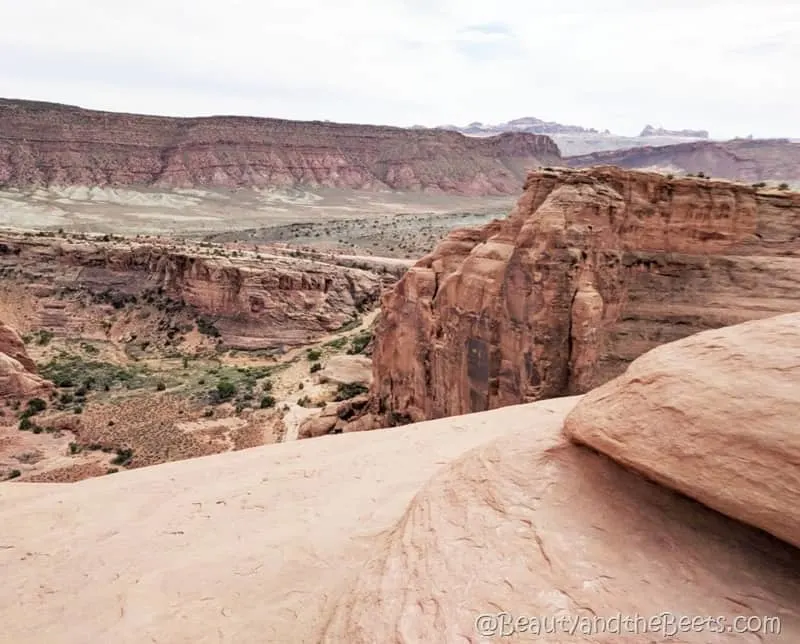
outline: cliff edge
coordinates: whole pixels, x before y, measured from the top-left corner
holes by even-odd
[[[800,309],[800,193],[758,190],[731,182],[689,178],[671,179],[659,174],[600,167],[584,170],[535,171],[529,175],[523,195],[507,219],[494,221],[482,228],[455,231],[413,267],[383,298],[373,355],[372,404],[352,429],[364,429],[481,411],[524,402],[584,392],[622,373],[630,361],[653,347],[704,330]]]

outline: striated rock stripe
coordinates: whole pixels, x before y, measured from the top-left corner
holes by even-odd
[[[392,127],[225,116],[201,118],[174,118],[93,111],[67,105],[0,99],[0,186],[63,185],[152,185],[166,187],[284,187],[300,185],[375,190],[396,190],[456,193],[471,195],[516,194],[528,168],[560,163],[558,146],[547,136],[516,132],[479,140],[444,130],[417,130]]]

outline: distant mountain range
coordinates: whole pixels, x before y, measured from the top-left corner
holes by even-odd
[[[589,154],[596,152],[647,146],[669,145],[700,140],[709,140],[710,136],[708,130],[671,130],[647,124],[637,137],[623,136],[612,133],[608,130],[601,130],[574,125],[566,125],[533,117],[524,117],[497,124],[471,123],[465,126],[443,125],[435,128],[459,132],[465,135],[479,137],[492,136],[508,132],[522,132],[548,135],[556,141],[563,155],[567,156]],[[422,126],[414,126],[414,129],[428,129]]]

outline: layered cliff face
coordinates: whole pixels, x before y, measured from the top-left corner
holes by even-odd
[[[176,323],[197,320],[202,328],[231,347],[262,348],[301,344],[338,328],[378,302],[382,285],[378,277],[367,271],[294,258],[243,253],[237,256],[217,256],[207,249],[150,243],[6,237],[0,240],[0,263],[4,291],[14,293],[4,299],[18,298],[20,323],[28,328],[49,329],[65,335],[78,336],[104,335],[115,310],[148,303],[169,312]]]
[[[92,111],[70,106],[26,101],[0,100],[0,186],[52,185],[151,185],[163,187],[286,187],[298,185],[377,190],[447,192],[475,195],[499,195],[517,193],[527,168],[560,162],[559,149],[548,136],[513,132],[485,139],[468,138],[456,132],[242,117],[172,118]]]
[[[599,167],[587,170],[540,171],[530,174],[522,197],[508,219],[495,221],[481,229],[454,231],[435,251],[418,262],[383,300],[374,351],[374,379],[370,412],[358,420],[357,429],[463,414],[589,390],[621,373],[629,362],[654,346],[703,330],[800,309],[800,194],[758,191],[748,186],[703,179],[670,179],[658,174]]]
[[[597,152],[580,156],[571,156],[565,160],[570,167],[582,168],[600,164],[617,166],[629,169],[663,169],[674,172],[701,173],[715,177],[751,182],[772,181],[800,182],[800,143],[782,139],[764,140],[737,139],[725,142],[698,141],[673,145],[638,147],[632,149]]]
[[[52,390],[52,385],[37,374],[36,366],[29,356],[22,340],[18,333],[0,320],[0,399],[7,399],[18,400],[48,393]]]

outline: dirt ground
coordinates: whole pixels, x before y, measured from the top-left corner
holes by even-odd
[[[56,383],[56,391],[46,403],[46,409],[27,418],[30,426],[23,429],[26,409],[9,404],[0,409],[0,480],[67,482],[126,469],[296,439],[299,424],[337,396],[337,385],[322,375],[329,359],[362,356],[379,310],[374,310],[346,329],[280,355],[265,356],[262,352],[230,351],[132,361],[123,349],[107,342],[54,338],[41,346],[38,335],[29,340],[29,352],[40,366],[40,371]]]

